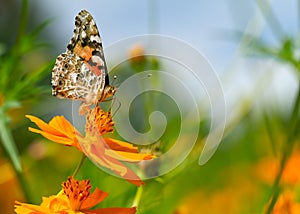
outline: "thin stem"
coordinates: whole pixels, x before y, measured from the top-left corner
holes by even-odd
[[[8,126],[8,122],[7,121],[8,119],[4,111],[6,111],[2,108],[0,108],[0,128],[1,132],[0,135],[3,146],[7,152],[10,160],[15,171],[17,172],[21,172],[22,170],[21,163],[20,165],[20,160],[18,156],[18,151],[12,135],[11,131]]]
[[[30,193],[29,192],[28,185],[25,178],[24,179],[24,175],[22,172],[21,166],[19,163],[21,162],[18,160],[12,160],[10,157],[9,159],[10,161],[16,174],[17,179],[22,191],[25,201],[31,201]],[[11,132],[8,128],[4,130],[2,126],[0,129],[3,135],[6,133],[11,139],[13,139],[11,133]],[[14,141],[13,140],[11,146],[15,147]],[[17,161],[18,161],[16,165],[15,162]]]
[[[133,206],[134,207],[138,207],[140,201],[142,196],[143,190],[143,186],[141,186],[137,188],[136,194],[134,199],[132,207]]]
[[[77,175],[80,169],[83,164],[85,159],[86,159],[86,157],[82,152],[82,155],[81,159],[76,168],[72,176],[73,177],[75,178]]]
[[[24,197],[25,201],[32,201],[32,199],[30,195],[30,192],[28,188],[28,184],[25,179],[24,176],[24,174],[20,172],[16,171],[16,175],[19,183],[21,187]]]
[[[21,39],[21,38],[25,33],[27,25],[28,6],[28,0],[23,0],[22,3],[21,13],[19,22],[19,26],[16,40],[16,47],[19,47],[19,43]]]
[[[269,118],[269,116],[267,112],[265,112],[264,117],[265,122],[267,131],[268,132],[268,136],[270,140],[272,149],[273,151],[274,156],[276,157],[278,156],[278,152],[275,145],[277,144],[277,139],[274,135],[274,132],[272,128],[272,124]]]
[[[8,159],[10,162],[15,172],[19,183],[23,193],[26,201],[30,201],[30,196],[28,188],[27,189],[28,185],[26,183],[25,178],[23,177],[21,165],[18,155],[18,151],[10,129],[9,130],[7,119],[4,108],[0,108],[0,129],[1,131],[0,135],[3,146],[7,152],[8,154]]]
[[[292,152],[298,134],[297,132],[297,128],[299,121],[299,117],[300,97],[300,83],[299,81],[297,96],[292,113],[290,118],[288,127],[290,128],[288,134],[285,144],[285,149],[283,153],[283,155],[280,162],[280,167],[272,187],[273,191],[273,193],[271,197],[271,201],[266,211],[266,214],[270,214],[272,211],[278,199],[280,191],[280,183],[283,173],[284,170],[288,160]]]

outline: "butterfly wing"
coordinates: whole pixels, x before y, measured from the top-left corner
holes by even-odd
[[[75,27],[73,36],[67,47],[66,52],[58,56],[52,72],[52,95],[62,98],[81,100],[88,104],[97,103],[103,96],[105,86],[108,85],[108,80],[107,69],[103,52],[101,38],[95,22],[92,16],[87,11],[83,10],[75,17]]]

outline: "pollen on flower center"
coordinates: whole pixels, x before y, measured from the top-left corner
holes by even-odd
[[[76,180],[72,177],[69,177],[67,181],[62,184],[64,192],[65,195],[69,198],[70,204],[73,210],[80,210],[82,203],[87,199],[90,194],[91,187],[90,182],[89,180],[84,180],[80,181]]]
[[[114,123],[111,116],[111,112],[105,112],[98,106],[93,109],[89,111],[86,117],[86,132],[91,134],[95,132],[96,131],[103,135],[110,132],[113,132],[113,129]]]

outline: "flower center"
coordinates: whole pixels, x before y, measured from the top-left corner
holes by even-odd
[[[95,135],[92,133],[97,132],[99,132],[101,136],[107,133],[113,132],[113,129],[114,123],[111,116],[111,112],[105,112],[98,106],[93,109],[89,111],[86,117],[86,132],[90,134],[91,135]]]
[[[72,210],[76,211],[80,210],[82,203],[87,199],[90,194],[91,185],[89,180],[85,180],[79,181],[72,178],[74,177],[69,177],[67,181],[62,184],[64,192],[64,193],[69,199]]]

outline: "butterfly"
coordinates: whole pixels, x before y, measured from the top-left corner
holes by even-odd
[[[75,27],[73,36],[70,41],[65,52],[59,55],[56,60],[52,73],[52,78],[51,82],[52,86],[52,95],[61,98],[76,100],[81,100],[82,104],[79,112],[83,115],[88,107],[93,104],[98,105],[98,103],[103,101],[115,94],[116,90],[114,86],[109,85],[109,80],[108,73],[103,51],[101,38],[95,22],[90,13],[85,10],[81,10],[75,18]]]

